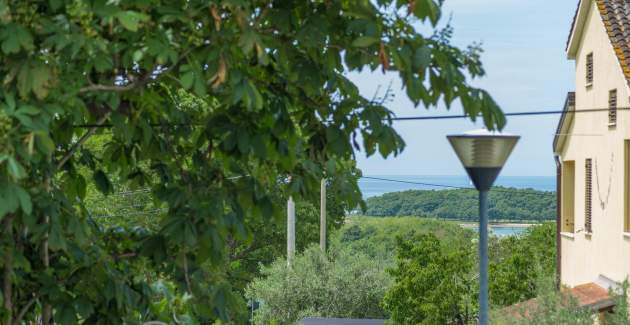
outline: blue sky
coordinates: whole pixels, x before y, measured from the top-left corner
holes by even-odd
[[[489,91],[505,112],[552,110],[561,110],[567,92],[574,89],[574,62],[566,59],[565,44],[578,0],[445,0],[443,13],[446,19],[451,13],[454,30],[453,43],[462,47],[475,42],[481,42],[484,50],[482,58],[487,74],[484,78],[474,82],[475,86],[481,87]],[[357,155],[358,165],[365,175],[461,175],[465,174],[445,137],[447,135],[481,127],[467,120],[441,120],[396,122],[395,126],[408,145],[401,155],[384,160],[378,156],[366,158],[364,152]],[[520,176],[546,176],[555,175],[555,168],[552,152],[552,141],[559,116],[555,115],[508,118],[508,124],[504,131],[521,135],[521,139],[501,175]],[[443,107],[428,109],[421,107],[415,108],[407,98],[396,76],[392,74],[383,74],[379,72],[367,72],[350,76],[364,95],[371,97],[379,85],[385,87],[392,81],[395,98],[388,106],[399,116],[410,116],[459,114],[463,112],[460,105],[453,105],[449,112]]]

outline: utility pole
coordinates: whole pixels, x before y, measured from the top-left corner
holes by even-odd
[[[326,250],[326,233],[327,229],[326,216],[326,179],[322,177],[320,188],[320,248],[325,254]]]
[[[289,267],[292,265],[292,261],[295,254],[295,204],[291,195],[288,200],[287,207],[287,264]]]

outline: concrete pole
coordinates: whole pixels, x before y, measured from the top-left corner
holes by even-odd
[[[326,180],[324,177],[321,181],[320,190],[320,248],[322,252],[326,252],[327,227],[326,216]]]
[[[288,201],[287,208],[287,265],[290,267],[295,254],[295,204],[292,197],[290,196]]]
[[[488,325],[488,191],[481,190],[479,194],[480,220],[479,225],[479,238],[480,274],[479,278],[480,283],[479,302],[479,325]]]

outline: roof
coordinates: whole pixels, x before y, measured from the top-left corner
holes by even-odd
[[[590,1],[595,1],[597,7],[609,38],[629,87],[630,87],[630,0],[581,0],[578,5],[571,27],[567,43],[567,53],[569,58],[574,58],[577,51],[579,41],[589,9]]]
[[[608,290],[595,283],[592,282],[576,286],[570,289],[564,289],[563,292],[568,294],[575,299],[575,301],[579,307],[586,308],[596,311],[606,310],[614,306],[614,300],[610,296]],[[539,302],[538,298],[533,298],[526,301],[509,306],[502,310],[502,314],[509,316],[513,319],[531,319],[538,309]]]
[[[566,138],[567,129],[573,119],[574,114],[568,114],[567,112],[575,110],[575,92],[568,92],[567,95],[564,106],[563,111],[560,117],[558,125],[554,136],[553,145],[553,150],[556,155],[559,155],[561,146],[563,145]]]
[[[303,325],[381,325],[385,324],[385,320],[377,319],[352,319],[330,318],[305,318],[302,322]]]

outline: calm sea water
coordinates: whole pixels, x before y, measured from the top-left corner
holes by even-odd
[[[381,195],[385,193],[394,192],[417,189],[422,190],[433,189],[445,189],[441,187],[395,182],[363,178],[359,180],[359,186],[365,198]],[[556,180],[555,176],[500,176],[494,184],[498,186],[518,188],[530,188],[543,191],[556,191]],[[434,184],[463,187],[473,187],[467,176],[443,176],[399,175],[394,176],[390,175],[364,175],[366,176],[396,180],[402,181],[428,183]]]

